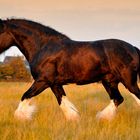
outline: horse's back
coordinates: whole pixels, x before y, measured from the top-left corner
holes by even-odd
[[[46,48],[43,52],[44,55],[41,55],[43,59],[44,60],[40,61],[39,67],[44,70],[44,67],[49,75],[46,75],[47,78],[52,79],[53,82],[65,84],[66,83],[71,83],[84,84],[89,83],[96,82],[101,80],[108,74],[114,75],[118,80],[120,76],[120,73],[123,73],[124,69],[127,69],[131,67],[136,67],[138,64],[137,57],[137,53],[133,46],[125,42],[118,40],[111,39],[109,40],[104,40],[92,42],[77,42],[71,41],[71,40],[63,44],[52,47],[50,52],[47,51],[50,50]]]
[[[138,55],[135,48],[130,44],[126,42],[120,40],[112,39],[111,40],[107,40],[103,42],[105,52],[108,59],[109,63],[112,67],[118,67],[119,69],[129,67],[137,67],[138,64],[139,66],[139,60]]]

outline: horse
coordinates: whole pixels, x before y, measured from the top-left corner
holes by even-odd
[[[31,103],[31,99],[39,94],[46,89],[50,87],[57,100],[59,105],[63,112],[67,120],[79,120],[80,116],[79,112],[75,105],[69,100],[62,86],[73,83],[78,85],[82,85],[101,81],[103,86],[109,95],[110,99],[110,104],[97,114],[97,118],[100,119],[112,120],[116,115],[118,106],[123,102],[123,98],[118,88],[118,84],[121,83],[127,88],[135,99],[140,107],[140,92],[139,88],[137,84],[137,75],[140,74],[140,53],[139,49],[132,45],[124,41],[116,39],[110,39],[91,41],[76,41],[71,39],[65,35],[59,32],[52,28],[30,20],[24,19],[6,19],[4,20],[0,19],[0,53],[6,50],[12,46],[17,46],[26,58],[29,64],[34,81],[29,89],[24,93],[14,114],[18,119],[27,120],[31,120],[35,111],[35,106]]]

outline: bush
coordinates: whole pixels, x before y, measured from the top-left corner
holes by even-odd
[[[21,57],[13,57],[15,58],[5,64],[3,63],[4,64],[0,64],[0,80],[3,81],[1,80],[16,81],[31,81],[31,77],[30,70],[26,68],[24,61]]]

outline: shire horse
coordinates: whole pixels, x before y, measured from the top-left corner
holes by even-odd
[[[72,40],[65,35],[47,26],[29,20],[23,19],[13,19],[1,20],[0,18],[0,53],[6,50],[12,46],[17,46],[24,55],[28,61],[30,66],[31,71],[34,81],[30,88],[24,93],[22,97],[18,107],[15,112],[15,116],[21,119],[31,119],[34,112],[35,108],[30,102],[33,97],[38,95],[44,90],[50,87],[56,98],[64,114],[68,120],[78,120],[80,116],[78,111],[74,105],[70,101],[66,96],[63,86],[70,83],[74,83],[78,85],[82,85],[96,82],[101,81],[101,82],[109,95],[110,99],[110,103],[107,107],[97,114],[97,118],[101,119],[105,119],[112,120],[115,116],[118,106],[123,102],[123,98],[120,93],[118,89],[118,85],[120,82],[130,91],[132,95],[140,107],[140,91],[137,84],[137,75],[140,74],[140,53],[139,49],[128,43],[124,41],[115,39],[111,39],[88,42],[84,42],[76,41]]]

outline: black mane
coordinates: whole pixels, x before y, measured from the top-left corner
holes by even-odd
[[[48,26],[46,26],[40,23],[35,22],[30,20],[24,19],[7,19],[6,22],[10,23],[11,25],[11,23],[17,26],[21,26],[21,25],[25,27],[28,27],[43,33],[44,34],[52,36],[58,36],[62,38],[69,39],[69,37],[67,37],[67,36],[63,34]]]

